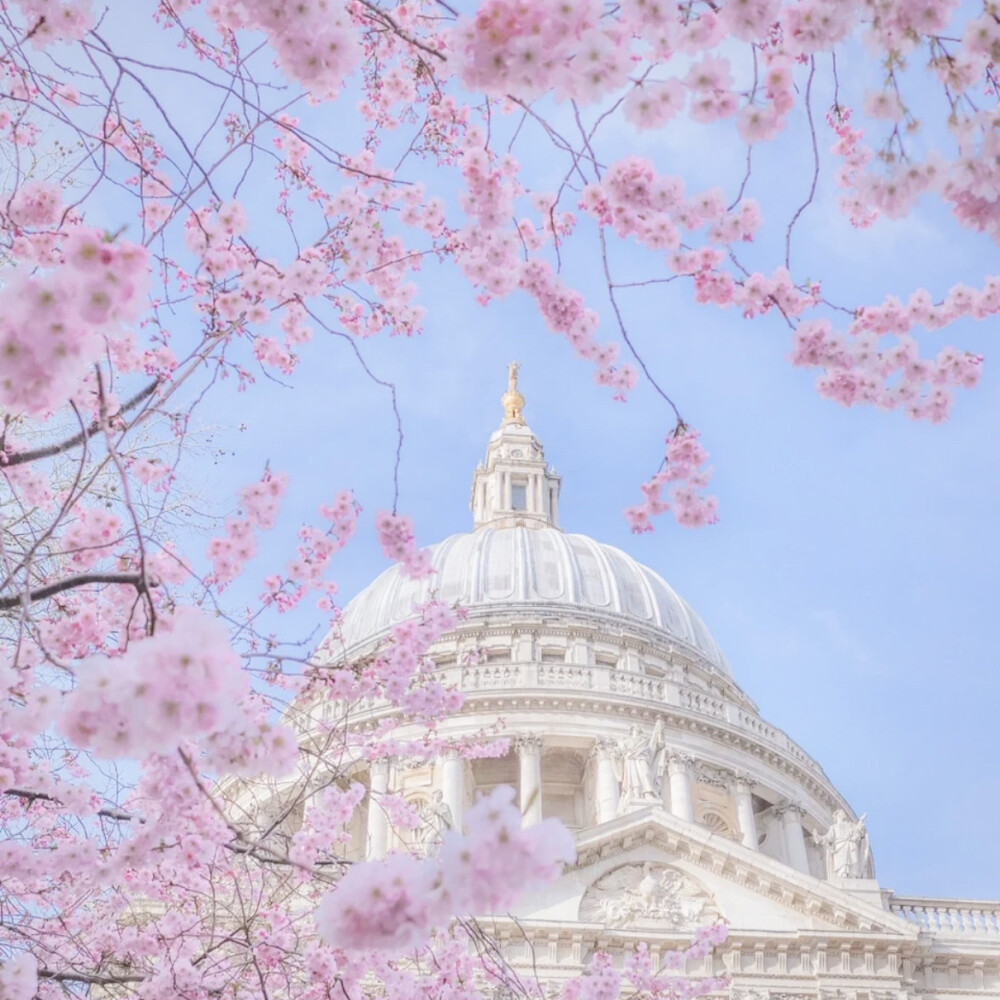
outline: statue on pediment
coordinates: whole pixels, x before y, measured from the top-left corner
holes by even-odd
[[[813,844],[826,847],[826,863],[828,877],[853,878],[863,878],[868,875],[870,864],[870,852],[864,814],[855,822],[850,821],[844,809],[836,809],[833,822],[822,836],[815,829],[812,833]]]

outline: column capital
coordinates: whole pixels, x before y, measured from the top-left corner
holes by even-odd
[[[541,753],[544,743],[543,736],[533,733],[521,733],[514,736],[513,741],[513,745],[518,754],[531,755],[537,755]]]
[[[668,767],[670,773],[689,773],[697,759],[691,755],[676,751],[667,752],[666,758]]]
[[[750,772],[736,770],[733,775],[733,781],[734,787],[738,790],[743,790],[752,791],[753,786],[756,782],[755,777]]]
[[[377,773],[381,775],[388,775],[392,759],[390,756],[381,756],[370,760],[370,769],[373,774]]]
[[[796,822],[800,822],[805,817],[806,813],[805,807],[798,801],[787,800],[780,803],[773,808],[773,814],[785,823]]]
[[[610,737],[604,736],[599,736],[594,741],[591,750],[591,755],[606,759],[611,757],[614,753],[616,749],[616,740]]]

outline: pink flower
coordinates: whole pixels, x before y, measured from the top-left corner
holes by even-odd
[[[317,930],[325,944],[347,951],[378,951],[390,957],[425,944],[433,928],[444,926],[456,914],[481,914],[509,908],[523,892],[548,883],[560,874],[563,864],[576,859],[573,838],[560,822],[550,819],[522,830],[520,812],[513,804],[513,790],[502,785],[474,805],[465,815],[466,835],[449,830],[436,857],[418,859],[408,854],[396,854],[380,862],[354,864],[332,892],[323,898],[316,913]]]
[[[28,181],[20,186],[10,199],[7,213],[14,224],[23,227],[38,228],[54,224],[59,218],[61,210],[61,192],[57,185],[39,181]]]

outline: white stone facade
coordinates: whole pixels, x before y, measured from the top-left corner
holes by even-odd
[[[1000,903],[903,898],[881,888],[863,824],[821,769],[788,735],[766,722],[738,684],[704,624],[659,575],[614,548],[558,529],[559,479],[547,465],[541,445],[525,424],[515,368],[505,397],[505,422],[490,439],[486,462],[475,471],[471,503],[475,529],[434,546],[434,576],[417,583],[390,569],[346,607],[342,636],[328,639],[324,654],[348,662],[371,653],[391,625],[432,595],[464,606],[468,617],[431,649],[443,679],[466,692],[464,709],[441,726],[443,737],[472,735],[504,718],[512,749],[504,758],[466,761],[453,754],[427,765],[392,759],[358,766],[358,777],[376,791],[395,790],[423,807],[427,827],[415,834],[399,835],[378,807],[362,808],[350,848],[355,857],[378,857],[397,849],[431,849],[444,827],[457,825],[476,796],[502,783],[516,788],[526,824],[556,816],[576,834],[579,859],[556,884],[523,904],[515,917],[495,917],[495,928],[512,962],[533,963],[543,977],[555,980],[574,974],[597,948],[621,955],[644,940],[654,957],[681,944],[693,928],[722,916],[731,929],[711,968],[731,973],[731,1000],[906,1000],[910,997],[1000,997]],[[370,725],[389,709],[373,703],[357,724]]]

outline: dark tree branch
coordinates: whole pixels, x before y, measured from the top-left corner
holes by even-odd
[[[84,573],[24,593],[0,598],[0,611],[18,607],[25,603],[33,603],[67,590],[93,583],[120,584],[133,586],[141,595],[147,592],[146,582],[140,574],[105,573]]]
[[[141,983],[146,980],[146,976],[136,975],[104,975],[79,972],[58,972],[41,968],[37,972],[38,978],[52,981],[70,983],[81,983],[91,985],[110,985],[132,983]]]
[[[88,427],[62,442],[25,452],[17,453],[0,459],[0,466],[14,466],[49,457],[62,453],[82,444],[101,430],[101,423],[96,419]],[[114,416],[120,415],[133,409],[152,394],[160,384],[159,380],[154,380],[124,403]],[[4,441],[0,438],[0,451]]]
[[[14,788],[3,789],[3,794],[14,798],[18,798],[29,802],[42,801],[62,805],[61,799],[46,793]],[[97,811],[96,816],[126,822],[136,819],[140,824],[145,823],[145,818],[137,817],[130,813],[114,807],[106,807]]]

